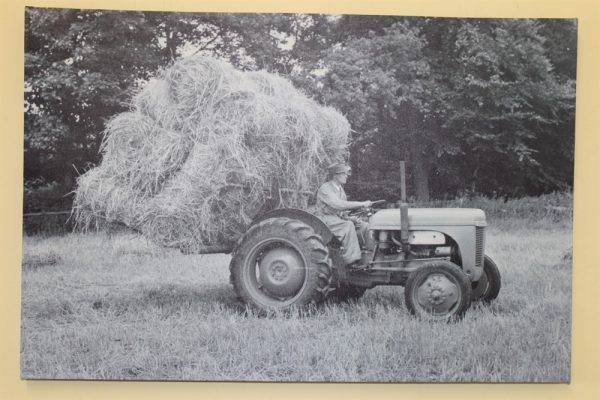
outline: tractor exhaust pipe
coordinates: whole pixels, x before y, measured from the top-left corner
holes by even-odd
[[[401,199],[401,203],[406,203],[406,192],[405,171],[405,161],[400,161],[400,177]]]
[[[406,198],[406,189],[405,166],[405,162],[400,160],[401,196],[400,212],[401,224],[401,235],[400,239],[402,246],[403,251],[407,254],[410,250],[409,239],[408,209],[408,206]]]

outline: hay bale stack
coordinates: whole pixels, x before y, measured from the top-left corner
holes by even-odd
[[[121,222],[166,246],[174,246],[193,252],[202,252],[206,246],[230,245],[247,229],[252,219],[263,209],[270,196],[279,199],[278,188],[285,188],[281,206],[307,208],[308,197],[300,193],[314,193],[325,176],[327,164],[342,161],[347,155],[348,121],[332,108],[321,106],[298,91],[284,78],[265,72],[241,72],[226,63],[205,57],[193,57],[180,60],[151,81],[133,98],[131,111],[115,116],[106,126],[102,163],[79,178],[74,205],[77,224],[85,228],[105,222]]]

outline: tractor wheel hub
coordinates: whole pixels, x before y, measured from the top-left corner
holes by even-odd
[[[458,288],[455,282],[449,279],[443,274],[432,274],[425,279],[417,289],[417,301],[422,308],[434,314],[444,314],[450,311],[458,299]]]
[[[271,277],[274,281],[284,281],[287,276],[289,272],[289,268],[287,264],[282,262],[277,261],[275,262],[269,266],[269,273]]]
[[[258,266],[259,280],[263,289],[274,295],[281,297],[289,297],[297,294],[304,284],[306,271],[305,271],[303,259],[298,252],[291,248],[285,247],[278,247],[268,251],[262,257]]]
[[[430,291],[429,296],[429,302],[435,305],[438,305],[444,302],[446,298],[446,295],[442,287],[435,287]]]

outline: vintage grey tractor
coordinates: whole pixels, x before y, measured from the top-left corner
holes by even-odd
[[[260,310],[285,310],[322,302],[329,298],[344,301],[361,297],[367,289],[380,285],[404,285],[405,303],[411,313],[423,318],[448,320],[462,316],[473,301],[489,302],[497,297],[501,286],[501,277],[497,266],[485,253],[486,216],[482,210],[457,208],[409,208],[404,201],[398,208],[375,209],[360,209],[352,214],[368,220],[368,233],[362,249],[362,268],[352,268],[343,264],[340,252],[341,243],[317,216],[305,210],[293,209],[275,209],[258,216],[233,248],[230,266],[230,278],[239,299],[250,307]]]

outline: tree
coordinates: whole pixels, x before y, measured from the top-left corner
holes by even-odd
[[[564,157],[543,161],[548,143],[572,140],[573,129],[559,130],[563,117],[574,112],[574,81],[558,79],[544,46],[545,39],[540,33],[540,23],[535,20],[507,20],[477,20],[465,22],[456,27],[452,58],[454,67],[448,79],[438,80],[443,93],[443,128],[460,140],[461,146],[457,168],[473,192],[491,193],[495,191],[517,195],[532,194],[564,188],[568,182],[563,181],[564,177],[557,176],[551,171],[558,166],[572,165],[572,160]],[[436,71],[437,76],[448,75],[448,70]]]
[[[350,120],[354,130],[360,132],[355,135],[351,153],[355,155],[354,164],[362,182],[377,182],[381,188],[368,188],[372,195],[387,196],[398,191],[391,192],[383,188],[398,187],[398,162],[403,159],[409,162],[412,172],[412,181],[418,198],[426,201],[429,197],[429,172],[432,162],[425,157],[425,151],[444,151],[444,139],[439,136],[432,119],[434,111],[428,98],[434,89],[430,68],[422,52],[426,43],[418,29],[405,22],[398,22],[380,30],[380,35],[372,30],[366,37],[352,38],[328,55],[324,60],[328,70],[322,81],[325,91],[324,100],[340,109]]]
[[[254,68],[263,60],[276,59],[278,40],[263,28],[281,29],[291,17],[259,15],[254,18],[250,15],[132,12],[86,10],[26,8],[25,65],[25,181],[29,186],[55,184],[57,197],[73,190],[76,175],[99,162],[99,150],[106,120],[116,114],[127,110],[130,99],[141,84],[163,67],[186,52],[204,52],[213,56],[227,58],[239,65]]]
[[[37,179],[46,182],[59,182],[64,194],[72,189],[76,172],[84,170],[88,164],[97,162],[104,121],[115,113],[123,111],[137,81],[146,77],[158,64],[157,40],[143,13],[128,13],[87,10],[45,9],[26,8],[25,69],[25,181]]]
[[[342,16],[295,14],[246,14],[131,12],[26,8],[25,103],[25,181],[30,184],[54,183],[61,195],[72,190],[76,174],[97,163],[104,124],[108,118],[127,109],[131,97],[142,83],[177,58],[194,52],[225,59],[242,69],[262,69],[288,76],[297,86],[324,104],[332,105],[342,111],[352,123],[351,161],[355,172],[349,183],[349,193],[356,196],[398,198],[399,160],[408,161],[409,191],[422,200],[455,194],[465,189],[486,194],[499,193],[510,195],[534,194],[572,187],[573,172],[574,104],[577,32],[574,20],[476,20],[382,16]]]
[[[476,20],[375,17],[344,17],[338,41],[323,58],[326,72],[317,83],[323,101],[340,108],[348,117],[356,131],[352,148],[356,173],[352,189],[369,196],[394,195],[394,191],[378,189],[372,182],[384,187],[397,186],[397,164],[399,159],[407,159],[412,175],[413,191],[419,200],[426,200],[431,190],[437,196],[467,191],[489,194],[500,193],[511,195],[536,194],[569,187],[572,183],[574,112],[574,70],[573,52],[575,31],[572,25],[563,21],[513,20]],[[562,41],[549,44],[544,35],[558,35],[557,30],[566,34]],[[566,56],[560,49],[565,47],[571,50]]]

